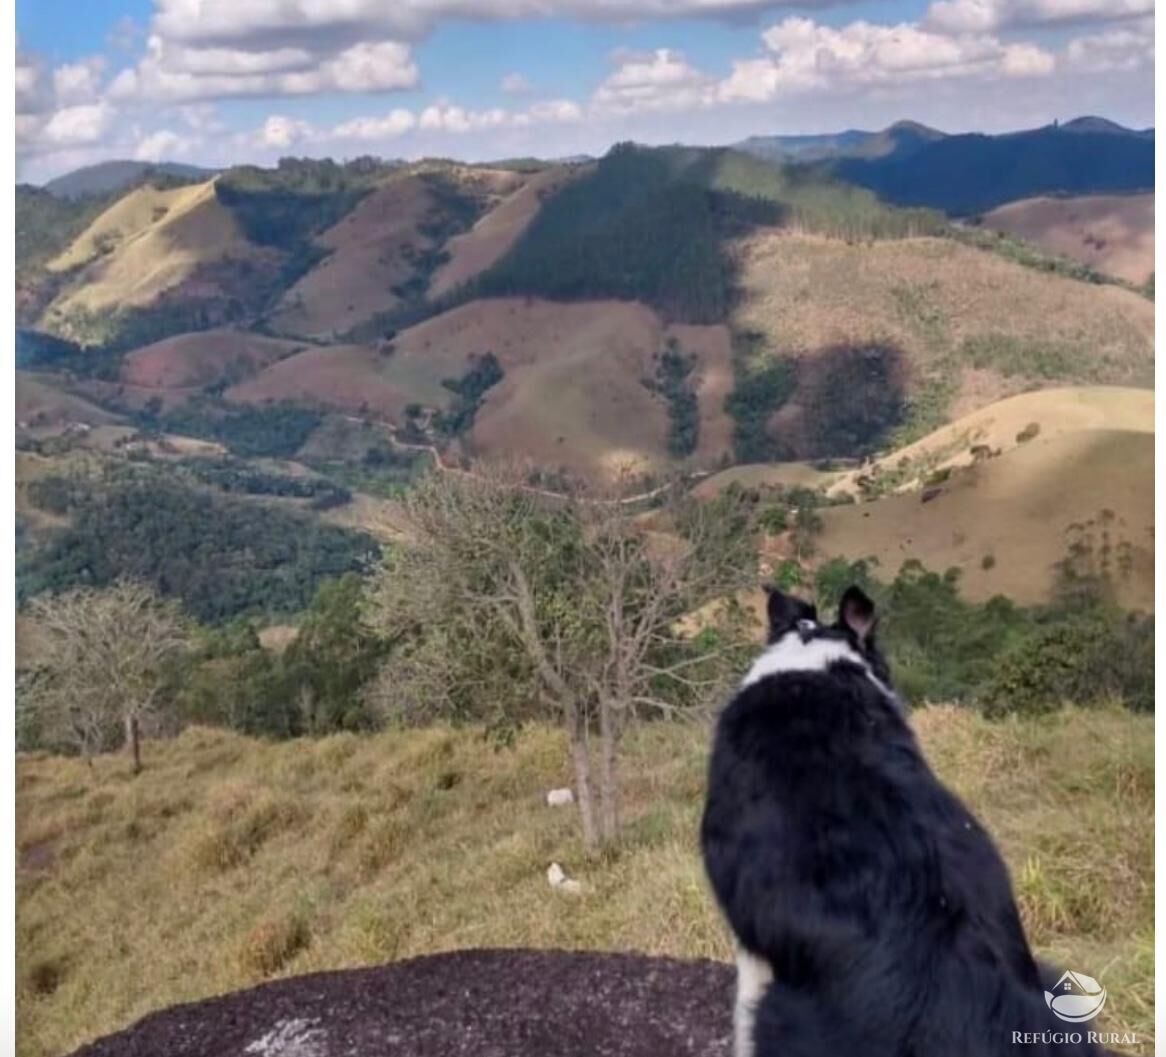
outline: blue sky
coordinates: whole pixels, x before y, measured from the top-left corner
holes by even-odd
[[[1139,126],[1153,123],[1153,0],[871,0],[793,4],[756,0],[345,0],[103,0],[18,0],[17,141],[19,177],[35,181],[108,157],[164,158],[219,165],[237,161],[271,162],[283,154],[416,156],[438,154],[476,160],[502,155],[599,153],[618,139],[718,143],[764,132],[805,132],[881,126],[906,116],[952,131],[1010,129],[1093,112]]]

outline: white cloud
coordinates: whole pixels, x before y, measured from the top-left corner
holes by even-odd
[[[584,115],[583,108],[574,101],[562,99],[537,102],[530,106],[519,118],[526,118],[529,122],[536,123],[544,122],[569,123],[581,121]]]
[[[1115,21],[1152,14],[1155,0],[939,0],[929,6],[924,23],[929,28],[951,33],[976,33],[1016,27],[1027,27],[1063,23],[1090,23]]]
[[[15,80],[16,98],[16,111],[18,115],[30,115],[44,112],[52,107],[52,89],[50,80],[46,77],[43,64],[38,56],[18,51],[16,55]]]
[[[781,6],[782,0],[392,0],[163,0],[155,0],[157,11],[152,24],[155,31],[172,40],[197,45],[281,46],[293,42],[312,47],[343,47],[369,39],[416,40],[428,33],[439,20],[450,18],[470,18],[492,21],[552,17],[623,23],[633,19],[696,17],[728,18]]]
[[[511,72],[502,77],[500,84],[501,90],[505,93],[513,95],[519,95],[528,93],[532,90],[532,86],[528,79],[522,74],[518,72]]]
[[[208,103],[195,103],[182,105],[176,108],[177,114],[186,126],[195,132],[201,134],[219,133],[226,129],[219,117],[215,105]]]
[[[414,87],[418,83],[419,74],[407,46],[391,41],[384,41],[375,43],[363,42],[345,50],[321,68],[321,77],[343,92],[373,92]]]
[[[75,105],[96,102],[102,88],[100,83],[106,61],[98,55],[58,67],[53,72],[53,89],[57,105]]]
[[[806,18],[789,17],[762,34],[769,56],[736,62],[730,75],[717,89],[722,101],[765,101],[787,94],[824,93],[916,81],[976,76],[1022,77],[1050,74],[1056,65],[1053,56],[1032,44],[1011,45],[985,34],[946,35],[932,32],[913,24],[881,25],[858,21],[839,28],[822,25]]]
[[[1056,68],[1056,59],[1052,54],[1032,44],[1011,44],[1005,46],[1000,63],[1000,72],[1007,77],[1033,77],[1050,75]]]
[[[313,128],[306,122],[281,115],[272,115],[267,118],[257,134],[257,141],[260,146],[284,149],[311,137]]]
[[[460,133],[498,127],[509,123],[512,119],[511,113],[501,108],[495,108],[479,111],[467,110],[458,105],[437,104],[426,107],[419,116],[418,125],[419,129],[432,131],[437,130]]]
[[[1070,40],[1065,52],[1066,65],[1073,71],[1091,74],[1118,72],[1130,72],[1153,67],[1155,52],[1153,18]]]
[[[148,40],[146,53],[136,68],[122,71],[109,88],[114,99],[160,102],[183,102],[234,97],[304,95],[326,92],[376,92],[410,88],[420,80],[408,46],[392,41],[359,42],[334,54],[320,54],[302,47],[285,46],[254,50],[232,47],[191,47],[174,43],[155,33]]]
[[[355,140],[369,142],[394,140],[409,133],[461,136],[465,134],[510,129],[523,129],[538,125],[577,123],[583,119],[585,112],[583,107],[571,100],[559,99],[538,101],[521,110],[498,108],[473,110],[443,100],[423,108],[419,114],[404,108],[395,108],[381,115],[360,116],[345,121],[320,134],[317,138],[325,140]]]
[[[114,122],[116,110],[101,97],[101,77],[105,61],[97,55],[49,70],[38,55],[18,52],[16,56],[16,147],[19,155],[45,154],[68,148],[84,147],[98,142],[107,134]]]
[[[360,117],[341,123],[332,129],[332,136],[341,139],[369,140],[370,141],[392,139],[404,134],[416,126],[418,120],[410,110],[397,108],[380,117]]]
[[[603,81],[594,94],[592,104],[598,112],[611,114],[621,114],[657,110],[678,110],[709,105],[714,99],[714,78],[691,66],[682,53],[668,49],[658,49],[652,53],[617,52],[614,57],[617,64],[617,70]]]
[[[38,133],[38,138],[45,146],[76,146],[95,143],[102,139],[111,127],[115,112],[107,102],[64,107],[55,111]]]
[[[134,157],[138,160],[157,162],[189,153],[190,145],[188,141],[169,129],[160,129],[144,137],[135,148]]]

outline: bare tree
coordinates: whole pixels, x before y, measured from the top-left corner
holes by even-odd
[[[375,624],[402,643],[388,661],[380,683],[382,698],[398,715],[443,713],[484,718],[506,725],[549,713],[567,732],[585,843],[590,848],[614,838],[619,825],[618,741],[632,716],[651,710],[675,714],[708,701],[739,639],[711,634],[686,637],[675,630],[683,615],[755,579],[755,560],[747,526],[728,503],[679,507],[656,514],[671,530],[649,532],[614,491],[555,500],[529,489],[517,468],[495,467],[474,478],[434,473],[417,486],[406,502],[412,541],[397,548],[377,578],[372,597]]]
[[[579,588],[589,599],[598,634],[588,663],[582,670],[598,709],[601,839],[613,840],[619,828],[618,743],[631,718],[649,711],[673,715],[709,706],[723,687],[726,677],[736,671],[745,637],[745,615],[731,608],[733,592],[756,581],[756,556],[745,506],[731,499],[706,504],[676,501],[665,516],[673,532],[648,531],[611,498],[577,505],[588,558],[588,574]],[[680,619],[705,604],[723,601],[717,633],[711,627],[696,637],[682,629]]]
[[[79,589],[56,595],[38,597],[29,604],[29,614],[38,629],[38,660],[29,682],[26,700],[48,736],[70,745],[91,761],[92,754],[115,742],[119,728],[124,732],[124,743],[135,774],[141,771],[141,725],[156,709],[167,665],[178,657],[186,643],[184,624],[176,603],[160,599],[148,586],[129,581],[120,581],[103,590]]]

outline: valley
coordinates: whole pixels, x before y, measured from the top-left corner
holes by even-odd
[[[904,203],[898,191],[882,202],[851,166],[923,165],[977,145],[905,122],[879,133],[748,141],[736,149],[617,147],[600,160],[523,166],[285,160],[276,170],[118,172],[128,185],[54,200],[22,188],[17,201],[55,217],[19,262],[23,300],[18,365],[18,445],[65,474],[79,451],[115,477],[128,459],[168,475],[181,460],[220,460],[319,479],[348,498],[321,511],[299,498],[297,516],[390,540],[401,524],[392,504],[426,466],[463,473],[499,460],[524,465],[535,489],[621,486],[650,500],[672,481],[689,481],[695,497],[713,497],[728,482],[774,496],[808,490],[820,496],[822,524],[806,564],[873,557],[890,577],[905,560],[961,569],[968,597],[983,600],[1000,590],[1026,605],[1047,600],[1072,531],[1110,510],[1115,547],[1124,547],[1122,601],[1151,608],[1152,520],[1145,485],[1152,441],[1153,303],[1145,289],[1152,236],[1152,194],[1021,199],[984,213],[970,229],[957,203]],[[1009,143],[1006,150],[1088,154],[1092,136],[1116,136],[1131,159],[1142,158],[1144,135],[1070,124]],[[23,503],[26,547],[49,547],[63,516]],[[1023,447],[1012,439],[1032,423],[1040,434]],[[272,502],[242,491],[231,503]],[[985,157],[1006,149],[988,137]]]

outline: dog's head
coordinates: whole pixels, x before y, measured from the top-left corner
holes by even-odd
[[[839,604],[836,620],[831,624],[820,623],[816,606],[773,587],[767,588],[768,643],[772,644],[794,632],[805,644],[815,640],[839,640],[845,642],[869,667],[872,673],[888,687],[892,686],[888,665],[877,645],[875,634],[878,620],[875,604],[861,588],[851,585],[843,594]]]

